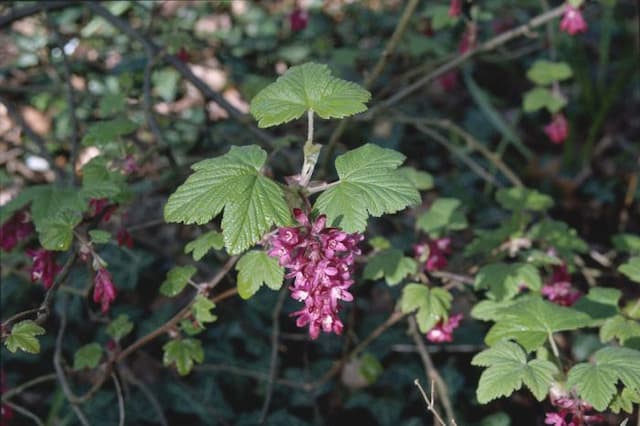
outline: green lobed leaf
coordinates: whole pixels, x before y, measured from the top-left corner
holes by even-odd
[[[81,370],[86,368],[91,369],[95,368],[98,364],[102,356],[103,351],[101,345],[95,342],[83,346],[75,352],[74,356],[73,369],[76,370]]]
[[[578,311],[583,312],[591,317],[592,321],[590,323],[591,326],[599,326],[603,324],[607,318],[613,317],[619,312],[618,303],[622,293],[616,289],[599,287],[595,287],[590,289],[588,294],[580,298],[572,308]]]
[[[545,242],[549,247],[553,247],[556,251],[559,257],[565,259],[572,259],[576,253],[584,253],[588,251],[588,246],[585,241],[578,237],[575,229],[569,227],[566,223],[549,219],[544,219],[533,226],[529,232],[529,238],[533,240]]]
[[[128,315],[124,314],[120,314],[114,320],[110,322],[106,329],[106,333],[114,339],[114,340],[118,341],[130,333],[134,329],[134,324],[130,321]]]
[[[579,396],[588,402],[598,411],[604,411],[612,400],[617,390],[618,381],[622,382],[624,386],[636,391],[640,390],[640,351],[619,347],[606,347],[596,352],[594,356],[594,363],[580,363],[573,366],[569,372],[567,382],[570,387],[575,387]]]
[[[481,375],[476,395],[479,402],[484,404],[499,397],[508,396],[525,385],[533,394],[538,401],[542,401],[546,396],[550,388],[553,376],[557,371],[557,367],[549,361],[540,359],[527,361],[526,353],[518,344],[508,341],[501,341],[494,346],[479,353],[472,360],[472,365],[488,367]]]
[[[187,375],[193,367],[194,363],[201,363],[204,359],[204,352],[200,340],[189,338],[185,339],[178,339],[170,341],[163,346],[164,353],[163,358],[163,363],[166,367],[175,363],[178,373],[182,376]]]
[[[614,247],[619,251],[623,251],[628,252],[634,254],[640,254],[640,235],[636,235],[627,233],[618,234],[613,237],[612,240]]]
[[[115,114],[120,112],[124,110],[126,105],[126,99],[123,93],[107,93],[100,99],[99,104],[99,115],[102,117],[107,117]]]
[[[607,342],[615,338],[619,340],[623,346],[627,340],[635,338],[640,338],[640,323],[635,320],[626,318],[622,315],[616,315],[606,320],[602,325],[599,335],[602,342]]]
[[[519,187],[499,189],[496,193],[496,201],[504,208],[508,210],[515,211],[527,210],[536,211],[545,211],[554,205],[552,198],[535,190]]]
[[[115,119],[102,121],[91,124],[88,128],[82,140],[82,144],[85,146],[104,146],[110,143],[119,141],[121,137],[134,131],[138,128],[138,125],[130,120],[125,118],[117,118]]]
[[[175,296],[183,290],[193,276],[197,271],[196,267],[190,265],[188,266],[176,266],[169,271],[165,280],[161,285],[160,289],[160,293],[166,296],[171,297]]]
[[[76,226],[82,221],[82,217],[78,212],[70,211],[64,211],[41,222],[37,226],[40,243],[46,250],[65,251],[69,249],[73,240],[73,232]]]
[[[522,107],[525,112],[533,112],[543,108],[546,108],[552,115],[565,107],[567,102],[564,98],[554,95],[552,91],[548,89],[540,87],[536,87],[524,93],[523,103]]]
[[[217,321],[217,316],[210,311],[215,308],[215,303],[210,300],[202,295],[198,295],[196,298],[192,307],[192,311],[196,320],[201,324],[209,323]]]
[[[209,231],[190,242],[185,247],[184,252],[185,254],[192,253],[193,259],[197,261],[201,260],[211,249],[219,250],[224,247],[224,241],[223,236],[221,233],[214,231]]]
[[[518,263],[508,264],[500,262],[486,265],[481,268],[476,275],[474,285],[476,289],[486,289],[488,297],[497,301],[513,299],[520,291],[520,286],[525,286],[533,290],[539,290],[542,284],[539,272],[534,266],[522,263]]]
[[[391,248],[382,251],[372,256],[368,261],[363,272],[363,279],[376,280],[384,277],[388,285],[395,285],[402,281],[407,276],[413,275],[417,272],[418,264],[414,259],[404,256],[401,250]]]
[[[307,110],[312,110],[322,118],[342,118],[367,110],[365,103],[372,97],[369,92],[357,84],[333,77],[329,69],[326,65],[311,63],[301,65],[292,67],[274,82],[259,92],[251,101],[250,112],[258,121],[259,127],[268,127],[288,122],[301,117]]]
[[[203,224],[210,221],[224,209],[222,224],[225,247],[230,254],[239,254],[260,240],[273,225],[283,225],[290,222],[290,213],[281,188],[270,179],[262,175],[260,171],[266,160],[266,151],[254,145],[241,147],[233,146],[228,153],[219,157],[198,162],[191,167],[195,172],[170,197],[164,209],[165,221]]]
[[[247,299],[253,296],[264,283],[273,290],[279,290],[282,285],[284,278],[284,269],[279,264],[277,259],[270,257],[265,251],[253,250],[248,252],[240,258],[235,268],[238,272],[237,285],[239,294],[243,299]]]
[[[434,237],[438,236],[449,231],[465,229],[468,225],[467,221],[461,210],[461,203],[458,199],[450,198],[438,198],[433,203],[427,212],[418,217],[416,224],[419,229],[428,234]]]
[[[36,354],[40,352],[40,346],[39,342],[35,336],[41,335],[45,333],[44,329],[31,320],[24,320],[13,325],[10,335],[6,337],[4,344],[10,352],[15,353],[17,349],[19,349],[25,352]]]
[[[526,73],[529,80],[539,85],[545,86],[557,81],[566,80],[572,76],[572,71],[569,65],[565,62],[553,62],[545,60],[537,60]]]
[[[634,404],[640,404],[640,391],[629,388],[624,388],[621,392],[614,397],[610,404],[609,409],[613,412],[617,414],[621,411],[632,414],[634,409]]]
[[[417,310],[416,320],[420,329],[421,333],[427,333],[438,321],[447,319],[449,310],[451,305],[452,297],[449,292],[441,288],[430,288],[422,284],[414,283],[405,285],[400,302],[400,308],[403,313],[410,313]]]
[[[115,199],[119,195],[126,190],[126,176],[120,172],[114,171],[110,171],[107,166],[107,159],[101,155],[93,159],[82,168],[83,179],[82,182],[82,194],[86,199],[97,198],[95,199],[106,198]]]
[[[383,148],[372,144],[366,144],[337,157],[335,164],[340,180],[338,184],[323,192],[318,198],[315,204],[317,210],[327,215],[328,223],[341,228],[347,232],[363,232],[366,227],[368,215],[379,217],[385,214],[395,213],[411,205],[420,203],[420,195],[414,185],[396,169],[405,159],[404,155],[392,150]]]
[[[640,256],[636,256],[631,258],[626,262],[618,267],[618,271],[619,271],[628,277],[628,278],[637,283],[640,283]]]
[[[415,187],[420,191],[432,189],[434,186],[434,179],[432,175],[426,172],[414,169],[415,168],[406,166],[398,169],[399,172],[412,182]]]
[[[97,229],[93,229],[88,232],[90,237],[91,237],[91,242],[95,244],[103,244],[108,243],[111,239],[111,235],[109,232],[102,230]]]

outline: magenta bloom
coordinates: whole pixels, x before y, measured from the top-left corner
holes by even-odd
[[[563,17],[560,23],[560,30],[565,32],[572,36],[578,33],[586,32],[587,28],[587,24],[582,15],[580,10],[567,3],[565,9]]]
[[[308,20],[309,16],[307,11],[303,9],[297,8],[289,15],[289,20],[290,26],[292,31],[297,32],[304,30],[308,24]]]
[[[55,263],[55,256],[54,252],[42,249],[32,250],[30,249],[25,252],[33,259],[33,264],[30,269],[31,278],[33,282],[41,281],[47,290],[52,286],[56,275],[62,268]]]
[[[122,228],[118,231],[117,236],[117,242],[119,246],[125,246],[129,248],[133,248],[133,241],[132,237],[126,229],[127,228]]]
[[[569,130],[568,122],[564,115],[560,113],[553,115],[552,121],[544,127],[544,131],[551,141],[556,144],[560,144],[564,142],[568,136]]]
[[[355,257],[361,254],[358,244],[364,237],[357,233],[349,234],[337,228],[326,228],[326,216],[321,215],[312,224],[307,215],[299,209],[294,209],[294,216],[300,227],[282,227],[271,237],[269,255],[278,258],[280,264],[289,270],[285,277],[295,279],[290,289],[292,298],[304,303],[304,307],[291,315],[297,317],[296,323],[298,327],[308,326],[310,337],[315,340],[321,331],[342,334],[343,324],[338,315],[340,308],[339,301],[352,301],[354,296],[347,290],[354,282],[351,278]]]
[[[91,216],[94,217],[103,214],[101,221],[108,222],[110,219],[113,213],[117,210],[117,206],[109,204],[109,200],[105,198],[100,199],[91,199],[89,202],[89,206],[91,210]]]
[[[109,310],[110,305],[115,299],[118,291],[112,281],[112,277],[106,268],[101,268],[96,272],[94,284],[93,301],[96,303],[100,303],[102,312],[105,313]]]
[[[462,0],[451,0],[450,5],[449,11],[448,13],[450,17],[457,17],[461,14],[462,6]]]
[[[463,34],[459,44],[459,53],[463,54],[475,48],[477,43],[477,26],[473,21],[467,25],[467,28]]]
[[[414,246],[414,255],[419,261],[424,263],[424,269],[429,272],[435,271],[443,269],[447,266],[448,262],[446,255],[451,254],[451,239],[448,237],[428,241],[427,243],[422,243]]]
[[[594,408],[584,401],[576,397],[562,396],[558,398],[550,397],[551,404],[559,409],[557,412],[552,412],[546,413],[545,424],[556,426],[585,426],[599,424],[605,421],[604,416],[597,414],[586,414]]]
[[[463,314],[457,314],[452,316],[444,323],[442,319],[430,330],[427,332],[426,336],[429,341],[436,343],[448,342],[452,342],[453,338],[453,334],[454,330],[458,327],[463,317]]]
[[[22,240],[28,237],[33,231],[33,227],[29,219],[29,215],[23,211],[18,211],[11,218],[0,227],[0,248],[5,251],[10,251]]]
[[[541,291],[542,295],[552,302],[562,306],[573,306],[582,295],[579,291],[572,287],[570,280],[570,276],[567,271],[566,265],[562,265],[554,268],[551,279],[543,287]]]

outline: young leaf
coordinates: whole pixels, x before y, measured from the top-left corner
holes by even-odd
[[[363,272],[363,278],[371,280],[376,280],[384,277],[388,285],[396,285],[406,277],[417,273],[417,263],[414,259],[404,256],[401,250],[395,249],[388,249],[380,252],[371,257],[367,263]]]
[[[251,102],[250,112],[258,121],[259,127],[268,127],[288,122],[301,117],[307,110],[312,110],[322,118],[341,118],[362,112],[367,109],[365,103],[372,97],[369,92],[357,84],[333,77],[329,69],[326,65],[311,63],[292,67],[281,77],[258,93]]]
[[[392,150],[382,148],[371,144],[367,144],[337,157],[335,164],[340,180],[337,185],[323,192],[318,198],[315,204],[316,209],[327,215],[328,221],[332,226],[338,226],[348,233],[365,231],[368,216],[380,217],[384,214],[393,213],[420,202],[420,196],[415,186],[396,169],[405,159],[404,155]]]
[[[581,363],[574,365],[568,374],[568,386],[576,388],[578,395],[589,403],[598,411],[604,411],[612,400],[616,393],[618,380],[626,386],[636,391],[640,390],[640,351],[619,347],[606,347],[596,352],[594,356],[594,363]]]
[[[164,209],[165,221],[203,224],[210,221],[224,209],[222,224],[223,233],[226,249],[231,254],[239,254],[260,240],[272,225],[284,225],[290,221],[289,209],[285,201],[282,189],[275,182],[259,173],[266,160],[267,152],[254,145],[241,147],[233,146],[228,153],[219,157],[198,162],[191,167],[195,172],[170,197]]]
[[[209,231],[190,242],[185,246],[184,253],[187,254],[191,252],[194,260],[197,261],[201,260],[211,249],[219,250],[223,248],[224,244],[223,236],[221,233],[214,231]]]
[[[419,217],[416,224],[419,229],[433,237],[439,236],[449,231],[465,229],[468,224],[466,219],[460,208],[461,203],[458,199],[448,198],[439,198],[434,201],[429,210]]]
[[[481,375],[477,392],[477,400],[483,404],[502,396],[509,396],[524,385],[529,388],[537,400],[541,401],[546,397],[553,379],[553,374],[557,372],[557,367],[549,361],[540,359],[528,361],[524,350],[515,343],[507,341],[501,341],[494,346],[479,353],[472,360],[472,365],[488,367]]]
[[[636,256],[631,258],[625,263],[619,266],[617,270],[626,275],[630,279],[635,282],[640,283],[640,256]]]
[[[95,244],[103,244],[108,243],[111,239],[111,235],[109,232],[102,230],[96,229],[94,229],[89,231],[89,235],[91,238],[91,242]]]
[[[556,96],[548,89],[540,87],[535,87],[525,93],[523,100],[523,110],[526,112],[533,112],[546,107],[548,111],[553,114],[559,111],[566,105],[567,101],[563,98]]]
[[[409,313],[417,310],[416,320],[418,324],[421,333],[426,333],[435,326],[438,321],[447,319],[452,297],[450,293],[441,288],[430,288],[424,285],[415,283],[411,283],[404,287],[401,299],[401,311],[404,313]]]
[[[102,355],[103,351],[101,345],[97,343],[90,343],[79,348],[74,355],[73,370],[81,370],[86,368],[91,369],[95,368],[98,364]]]
[[[107,334],[113,338],[114,340],[118,341],[127,335],[133,330],[134,326],[126,314],[121,314],[109,324],[106,329]]]
[[[565,259],[572,259],[575,253],[583,253],[588,251],[588,246],[582,239],[578,237],[575,229],[569,227],[566,223],[549,219],[544,219],[533,226],[529,233],[529,238],[533,240],[542,241],[546,243],[549,247],[553,247],[556,251],[559,257]]]
[[[217,316],[211,313],[211,309],[215,308],[215,304],[210,300],[202,295],[198,295],[192,307],[192,311],[196,320],[201,324],[209,323],[217,321]]]
[[[175,363],[178,373],[182,376],[187,375],[191,370],[195,362],[200,364],[204,359],[204,353],[200,340],[189,338],[187,339],[179,339],[170,341],[163,346],[164,353],[163,358],[163,365],[168,366]]]
[[[161,294],[170,297],[175,296],[181,292],[187,284],[191,278],[197,271],[196,267],[192,266],[178,266],[173,268],[167,273],[167,277],[160,287]]]
[[[567,63],[563,62],[554,62],[543,60],[537,60],[527,72],[528,79],[537,84],[543,86],[548,85],[554,82],[564,80],[569,78],[573,75],[571,69]]]
[[[507,188],[499,189],[496,193],[496,201],[504,208],[508,210],[515,211],[527,210],[536,211],[545,211],[554,205],[552,198],[535,190],[523,188],[524,187],[514,187],[512,188]]]
[[[254,295],[264,283],[270,288],[274,290],[280,289],[284,279],[284,270],[279,264],[277,259],[271,257],[263,251],[256,250],[252,250],[243,255],[236,265],[235,269],[239,272],[237,280],[238,290],[239,295],[244,299],[248,299]]]
[[[11,328],[11,333],[5,340],[5,345],[10,352],[15,353],[17,349],[19,349],[25,352],[36,354],[40,352],[40,346],[39,342],[35,336],[41,335],[45,333],[45,330],[33,321],[29,320],[25,320],[17,323]]]
[[[120,137],[136,130],[138,125],[130,120],[125,118],[118,118],[94,123],[88,128],[82,141],[83,146],[90,146],[94,145],[99,146],[103,146],[113,142],[119,141]]]
[[[521,263],[508,264],[500,262],[486,265],[481,268],[476,275],[474,284],[476,289],[488,289],[487,294],[489,298],[500,301],[511,299],[519,293],[521,284],[533,290],[539,290],[541,287],[541,279],[538,270],[532,265]]]

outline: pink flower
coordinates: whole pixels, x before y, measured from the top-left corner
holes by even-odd
[[[122,228],[118,231],[117,236],[117,242],[119,246],[125,246],[129,248],[133,248],[133,241],[132,237],[126,229],[127,228]]]
[[[426,336],[429,341],[436,343],[448,342],[452,342],[453,338],[453,334],[454,330],[458,327],[463,317],[463,314],[457,314],[452,316],[444,323],[442,319],[430,330],[427,332]]]
[[[430,272],[444,269],[448,263],[446,256],[451,253],[450,245],[452,240],[448,237],[428,241],[427,243],[422,243],[414,246],[414,255],[420,262],[424,262],[424,269]]]
[[[109,205],[109,199],[103,198],[101,199],[91,199],[89,202],[89,206],[91,210],[91,216],[94,217],[102,214],[103,215],[101,220],[104,222],[108,222],[113,214],[117,209],[117,205]]]
[[[105,313],[109,310],[110,305],[115,299],[118,291],[112,281],[112,278],[108,270],[103,267],[96,272],[94,283],[93,301],[96,303],[100,303],[102,312]]]
[[[462,0],[451,0],[450,5],[449,11],[448,13],[450,17],[457,17],[461,14],[462,6]]]
[[[477,25],[473,22],[469,22],[467,27],[461,38],[459,46],[459,53],[463,54],[475,48],[477,43]]]
[[[563,114],[559,113],[553,116],[552,121],[548,125],[544,126],[544,131],[551,141],[556,144],[560,144],[564,142],[568,136],[569,129],[567,120]]]
[[[549,282],[544,285],[541,291],[542,295],[552,302],[562,306],[573,306],[582,295],[579,291],[573,288],[570,281],[570,276],[567,271],[566,265],[562,265],[554,268],[552,276]]]
[[[0,227],[0,248],[5,251],[10,251],[22,240],[28,237],[33,231],[33,227],[30,221],[29,215],[23,211],[18,211],[11,218]]]
[[[31,277],[33,282],[41,281],[47,290],[52,286],[56,275],[62,269],[55,262],[55,253],[41,248],[34,250],[29,249],[25,252],[33,259],[33,264],[30,269]]]
[[[320,215],[313,223],[301,209],[294,209],[294,216],[300,227],[281,227],[269,238],[270,247],[268,254],[279,259],[280,265],[288,269],[287,277],[295,280],[290,288],[292,298],[304,303],[304,307],[291,315],[297,317],[296,323],[298,327],[304,327],[308,325],[310,337],[315,340],[321,331],[342,334],[343,324],[338,315],[340,308],[340,301],[348,302],[353,300],[353,296],[348,290],[353,283],[351,275],[356,256],[361,254],[358,244],[364,237],[357,233],[349,234],[337,228],[326,228],[326,216]]]
[[[303,9],[297,8],[289,15],[289,20],[290,26],[292,31],[297,32],[304,30],[308,24],[308,20],[309,16],[307,11]]]
[[[604,415],[596,414],[587,414],[587,412],[593,410],[592,406],[579,398],[568,395],[561,396],[556,398],[551,395],[550,400],[551,404],[558,408],[557,412],[552,412],[546,413],[545,424],[556,426],[587,426],[601,423],[605,421]]]
[[[587,30],[588,26],[581,13],[578,9],[567,3],[565,9],[563,17],[560,23],[560,30],[565,32],[572,36],[578,33],[584,32]]]

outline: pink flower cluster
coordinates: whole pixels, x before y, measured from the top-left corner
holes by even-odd
[[[550,279],[543,287],[541,291],[542,295],[552,302],[562,306],[572,306],[583,295],[571,286],[571,278],[568,272],[565,264],[562,265],[554,267],[553,273]]]
[[[453,342],[453,334],[454,330],[458,327],[464,315],[460,313],[449,317],[447,321],[440,320],[432,329],[427,332],[426,337],[429,341],[436,343],[449,342]]]
[[[99,215],[102,215],[101,221],[108,222],[113,214],[117,209],[117,205],[110,204],[109,200],[105,198],[99,199],[91,199],[89,202],[89,206],[91,210],[90,214],[93,218]]]
[[[6,222],[0,227],[0,248],[5,251],[10,251],[22,240],[29,236],[33,231],[33,227],[30,221],[29,215],[25,211],[20,211],[16,213]]]
[[[285,277],[295,279],[290,289],[292,298],[305,303],[304,308],[291,314],[297,318],[297,327],[309,326],[310,337],[315,340],[321,331],[342,334],[343,324],[338,315],[340,309],[339,300],[352,301],[354,296],[347,290],[354,282],[351,278],[355,257],[361,254],[358,244],[365,238],[359,233],[349,234],[337,228],[326,228],[326,216],[321,215],[312,223],[307,215],[300,209],[294,209],[294,216],[300,227],[280,227],[270,238],[271,247],[268,254],[279,259],[279,264],[289,270]]]
[[[95,276],[94,283],[93,302],[101,304],[102,313],[106,313],[109,309],[111,304],[115,299],[117,294],[117,290],[112,280],[111,274],[109,272],[106,268],[103,267],[98,269]]]
[[[422,243],[414,246],[414,255],[418,260],[419,262],[424,263],[424,269],[429,272],[443,269],[447,266],[448,262],[446,255],[451,254],[451,239],[448,237],[428,241],[427,243]]]
[[[560,30],[565,32],[572,36],[578,33],[585,32],[588,28],[587,24],[582,15],[579,9],[574,7],[570,4],[567,3],[565,7],[564,14],[562,19],[560,23]]]
[[[552,120],[549,124],[544,127],[544,131],[551,141],[556,144],[561,144],[565,141],[568,136],[569,130],[569,125],[567,119],[562,113],[558,113],[553,116]]]
[[[25,252],[32,258],[33,263],[30,269],[31,278],[33,282],[41,281],[47,290],[52,286],[56,275],[61,269],[61,267],[55,263],[55,253],[41,248],[36,250],[29,249]]]
[[[556,398],[551,397],[551,404],[559,409],[557,412],[552,412],[546,413],[545,424],[556,426],[586,426],[601,423],[605,421],[604,415],[596,414],[589,415],[585,413],[592,410],[592,406],[580,399],[567,396],[563,396]]]
[[[464,0],[451,0],[449,9],[448,14],[451,17],[457,17],[461,14],[462,8],[462,1]]]
[[[308,23],[309,15],[307,11],[300,8],[296,8],[289,16],[289,21],[292,32],[298,32],[303,30],[307,27]]]

